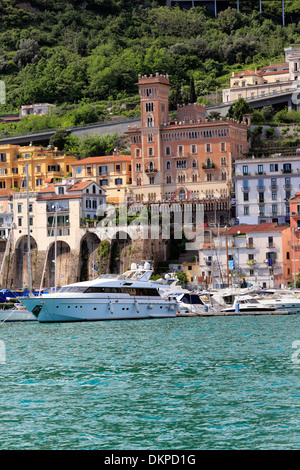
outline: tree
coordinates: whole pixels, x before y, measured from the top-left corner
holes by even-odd
[[[53,147],[57,147],[59,151],[60,150],[64,150],[66,144],[67,138],[69,134],[66,130],[61,129],[57,131],[56,131],[54,135],[50,137],[49,144]]]
[[[190,103],[195,103],[197,100],[197,96],[196,96],[194,80],[193,76],[192,75],[190,82]]]
[[[240,98],[232,105],[231,105],[228,111],[227,116],[237,120],[241,122],[243,118],[243,115],[251,113],[251,109],[249,103],[242,98]]]
[[[176,275],[177,279],[178,278],[180,286],[181,285],[183,285],[188,283],[188,279],[186,273],[182,272],[177,272]]]

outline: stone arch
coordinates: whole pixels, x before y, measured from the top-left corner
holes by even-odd
[[[15,267],[14,271],[15,275],[15,279],[12,279],[11,284],[18,290],[29,287],[29,277],[28,254],[28,239],[27,234],[19,238],[16,244],[15,251]],[[38,250],[36,240],[30,235],[30,254],[31,274],[32,288],[36,287],[36,282],[37,258]]]
[[[122,230],[117,232],[116,232],[111,241],[110,271],[112,273],[122,273],[130,268],[131,263],[132,245],[132,240],[129,234]]]
[[[79,268],[79,281],[85,281],[97,277],[100,266],[99,265],[99,260],[98,249],[100,245],[101,241],[96,234],[91,232],[87,232],[82,238],[80,242]]]
[[[55,258],[55,242],[51,243],[49,247],[46,264],[44,280],[44,287],[51,288],[55,287],[55,265],[54,260],[56,263],[56,274],[57,278],[56,281],[57,287],[67,284],[74,281],[72,276],[73,272],[72,268],[71,251],[70,246],[66,242],[59,240],[57,243],[57,249],[56,247],[57,254],[56,261]]]

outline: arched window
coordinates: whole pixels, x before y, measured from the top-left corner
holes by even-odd
[[[166,166],[167,169],[170,169],[171,168],[171,164],[170,161],[167,161]]]

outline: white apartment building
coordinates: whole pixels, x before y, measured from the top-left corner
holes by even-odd
[[[289,205],[289,199],[295,195],[299,190],[300,186],[300,156],[287,157],[279,156],[274,157],[243,159],[239,159],[235,161],[235,174],[234,178],[236,209],[236,217],[240,224],[256,224],[270,222],[275,222],[283,224],[289,221],[290,212]]]
[[[287,253],[287,242],[290,228],[286,226],[278,226],[274,222],[260,225],[244,225],[231,227],[227,234],[228,258],[228,271],[227,270],[226,229],[221,229],[217,231],[212,228],[209,232],[209,240],[199,251],[199,268],[201,277],[206,284],[216,288],[228,285],[228,274],[229,274],[229,286],[239,286],[243,280],[257,288],[266,288],[285,285],[291,280],[292,267],[291,263],[292,255]]]
[[[86,221],[96,219],[98,208],[101,206],[104,210],[106,203],[106,195],[104,190],[94,181],[79,181],[75,179],[65,179],[60,183],[54,184],[50,184],[39,192],[29,193],[29,227],[32,238],[34,239],[39,250],[47,250],[48,246],[51,242],[55,235],[55,226],[57,239],[66,243],[70,246],[70,249],[75,249],[79,246],[82,235],[80,228],[86,226]],[[26,193],[15,194],[14,201],[15,224],[14,237],[15,246],[18,242],[28,234],[27,214],[27,200]]]

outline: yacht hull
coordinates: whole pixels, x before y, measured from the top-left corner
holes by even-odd
[[[172,303],[160,299],[156,300],[123,300],[121,301],[117,299],[113,300],[89,298],[61,298],[53,296],[46,298],[42,297],[38,298],[25,298],[19,299],[26,308],[36,316],[38,321],[42,323],[65,322],[95,321],[108,320],[120,320],[176,317],[176,302]]]

